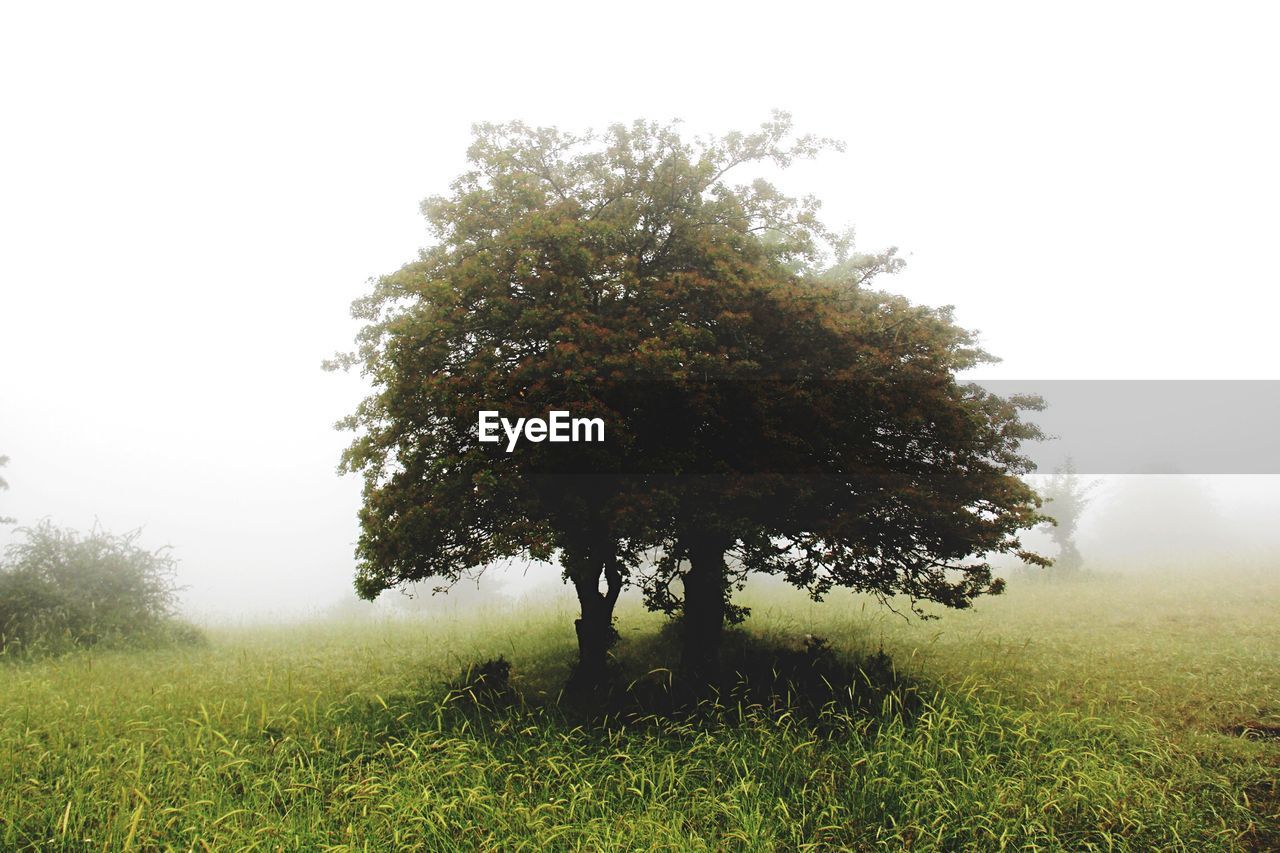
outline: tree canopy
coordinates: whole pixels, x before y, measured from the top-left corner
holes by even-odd
[[[901,266],[893,251],[863,256],[819,222],[817,200],[791,198],[763,179],[731,184],[730,177],[751,164],[788,165],[834,144],[794,134],[784,113],[754,132],[686,142],[674,126],[643,122],[615,126],[599,137],[517,124],[477,125],[466,171],[447,194],[423,202],[433,241],[416,260],[381,278],[352,311],[364,324],[354,352],[337,357],[330,367],[360,367],[375,389],[340,426],[356,431],[340,467],[365,477],[356,585],[362,596],[433,577],[448,582],[470,569],[516,554],[558,558],[579,595],[579,675],[598,680],[611,639],[613,605],[645,552],[658,547],[665,557],[643,580],[651,604],[684,614],[688,672],[712,680],[721,624],[735,613],[730,598],[733,571],[773,571],[819,595],[838,585],[960,606],[1000,586],[979,554],[1022,551],[1015,533],[1039,522],[1037,496],[1017,476],[1030,468],[1017,445],[1039,434],[1017,417],[1034,399],[1000,399],[956,380],[956,373],[990,358],[944,309],[928,309],[871,288],[872,280]],[[508,417],[543,417],[555,409],[605,421],[606,440],[597,444],[526,443],[515,449],[477,441],[478,411],[498,410]]]

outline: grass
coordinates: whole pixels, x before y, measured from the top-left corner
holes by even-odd
[[[660,713],[634,703],[628,718],[586,719],[556,697],[574,653],[568,603],[435,619],[213,631],[209,646],[138,652],[90,652],[0,668],[0,849],[683,849],[998,849],[1270,849],[1280,845],[1277,789],[1280,711],[1280,581],[1261,571],[1252,575],[1100,580],[1073,584],[1014,583],[1006,596],[933,621],[905,620],[847,594],[820,606],[774,587],[747,592],[755,613],[733,640],[728,659],[756,672],[812,658],[800,645],[806,632],[828,639],[834,655],[820,656],[832,683],[816,702],[776,689],[738,692],[694,713]],[[618,663],[632,699],[662,683],[674,656],[657,618],[633,607],[621,613]],[[449,686],[469,664],[500,656],[511,662],[510,684],[477,703]]]

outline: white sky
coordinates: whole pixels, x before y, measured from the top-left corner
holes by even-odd
[[[353,338],[347,308],[369,277],[408,261],[425,237],[416,205],[461,170],[471,121],[518,119],[579,129],[634,118],[683,118],[691,132],[752,128],[776,106],[793,112],[798,129],[846,139],[849,150],[793,170],[787,187],[823,197],[831,224],[856,224],[864,248],[900,245],[910,266],[891,287],[927,304],[949,303],[1005,362],[982,375],[1013,378],[1280,378],[1274,332],[1280,280],[1272,254],[1280,223],[1280,7],[1273,4],[692,4],[475,4],[466,12],[415,5],[225,4],[5,4],[0,19],[0,453],[12,456],[0,515],[121,531],[143,525],[145,542],[174,544],[201,609],[254,613],[327,601],[349,590],[359,484],[333,473],[345,436],[329,428],[361,395],[355,380],[321,372],[319,362]]]

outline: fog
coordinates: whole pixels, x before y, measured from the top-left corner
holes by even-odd
[[[909,264],[887,287],[925,304],[948,304],[1001,361],[974,378],[994,380],[1280,380],[1273,333],[1280,294],[1271,247],[1280,228],[1280,115],[1274,108],[1279,8],[1239,4],[1200,13],[1190,6],[1076,4],[1063,10],[1007,4],[827,8],[657,3],[638,8],[485,4],[464,12],[378,6],[354,14],[315,6],[223,4],[201,8],[129,3],[8,7],[0,31],[4,129],[0,143],[0,455],[9,455],[0,516],[121,532],[142,527],[145,545],[171,545],[180,561],[188,612],[202,619],[273,618],[318,612],[351,595],[359,482],[334,471],[348,436],[331,428],[365,392],[358,377],[321,372],[320,362],[353,342],[348,307],[373,277],[410,260],[426,239],[417,204],[460,172],[472,121],[517,119],[578,129],[638,118],[683,119],[690,134],[753,128],[775,107],[792,111],[798,130],[845,139],[849,150],[795,166],[778,180],[789,191],[820,196],[829,223],[856,226],[861,247],[900,246]],[[1086,563],[1117,571],[1156,570],[1171,561],[1275,561],[1280,470],[1206,464],[1156,476],[1111,468],[1081,471],[1102,480],[1076,537]],[[553,566],[508,566],[498,594],[519,594],[556,577]],[[1212,430],[1187,440],[1212,449],[1226,440]],[[1083,454],[1064,433],[1057,447]],[[0,525],[0,547],[16,534]]]

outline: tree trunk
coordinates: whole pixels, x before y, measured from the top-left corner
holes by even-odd
[[[720,670],[720,654],[726,610],[726,568],[724,556],[727,548],[718,542],[691,542],[688,552],[691,567],[683,576],[684,595],[683,612],[683,647],[681,665],[682,677],[690,688],[698,692],[719,686]]]
[[[615,559],[610,559],[595,565],[594,570],[575,572],[572,578],[580,605],[580,616],[575,621],[579,652],[579,661],[570,680],[570,686],[577,691],[593,691],[604,684],[608,670],[608,654],[617,637],[613,624],[613,615],[617,599],[621,590],[621,577]],[[606,591],[602,593],[599,587],[600,576],[603,572],[606,582]]]

